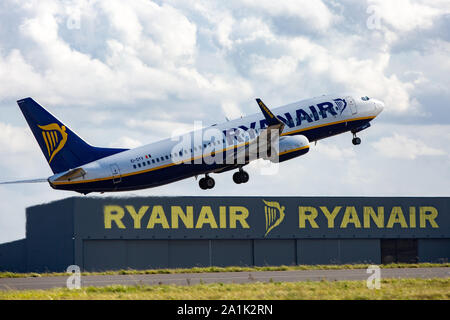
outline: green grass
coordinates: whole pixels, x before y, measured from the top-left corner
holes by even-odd
[[[381,289],[367,289],[365,281],[323,281],[291,282],[277,282],[242,284],[201,284],[189,286],[166,285],[150,286],[122,286],[118,285],[105,287],[88,287],[78,290],[60,289],[16,291],[0,291],[0,299],[33,299],[56,300],[67,299],[96,300],[131,299],[198,300],[223,299],[229,300],[240,299],[258,300],[273,299],[291,299],[295,300],[302,299],[314,300],[319,299],[343,300],[354,299],[383,299],[387,300],[404,299],[450,299],[450,278],[444,279],[389,279],[381,280]]]
[[[285,266],[244,267],[239,267],[235,266],[231,267],[202,267],[171,269],[160,269],[138,270],[128,269],[130,270],[123,270],[99,272],[83,272],[82,275],[127,275],[150,274],[163,274],[186,273],[203,273],[226,272],[243,272],[266,271],[281,271],[304,270],[329,270],[352,269],[366,269],[370,264],[349,264],[347,265],[307,265]],[[67,273],[22,273],[0,272],[0,278],[12,278],[33,277],[56,276],[67,276]],[[381,268],[418,268],[441,267],[450,267],[450,263],[435,264],[429,263],[421,263],[417,264],[388,264],[378,266]]]

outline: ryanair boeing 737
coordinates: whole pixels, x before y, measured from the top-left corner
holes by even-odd
[[[343,95],[327,95],[286,105],[270,110],[260,99],[256,99],[262,112],[234,120],[199,129],[186,134],[170,138],[132,149],[102,148],[92,146],[88,144],[31,98],[22,99],[17,102],[54,174],[46,179],[15,181],[2,183],[48,182],[53,189],[76,191],[80,193],[126,191],[155,187],[191,177],[203,176],[199,181],[200,189],[212,189],[216,183],[210,174],[234,170],[233,179],[236,184],[247,183],[250,175],[242,168],[252,161],[261,158],[278,163],[298,157],[308,152],[310,143],[345,132],[352,132],[354,145],[360,144],[361,140],[356,134],[370,126],[370,122],[383,110],[384,104],[380,101],[366,96],[362,97]]]

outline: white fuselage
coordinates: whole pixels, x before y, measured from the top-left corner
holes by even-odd
[[[58,189],[73,190],[85,193],[93,191],[115,191],[141,189],[164,184],[194,176],[236,167],[224,164],[212,165],[203,164],[197,160],[206,154],[221,152],[240,144],[245,144],[244,138],[240,138],[243,133],[252,130],[258,134],[260,130],[265,128],[265,119],[262,113],[256,113],[251,115],[198,130],[179,136],[162,140],[136,148],[121,152],[105,158],[83,165],[84,175],[70,180],[55,181],[66,173],[58,173],[48,179],[52,187]],[[374,99],[363,99],[356,96],[344,95],[327,95],[311,99],[300,101],[272,109],[273,113],[286,124],[280,136],[304,135],[311,142],[360,127],[367,124],[381,112],[384,106],[382,102]],[[193,142],[186,144],[181,143],[187,136]]]

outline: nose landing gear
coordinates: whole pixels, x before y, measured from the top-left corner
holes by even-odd
[[[353,145],[357,145],[361,144],[361,139],[355,135],[357,134],[355,133],[353,133],[353,137],[352,141]]]
[[[205,177],[200,179],[199,184],[199,185],[202,190],[210,189],[214,188],[215,184],[215,180],[207,175],[205,175]]]
[[[234,173],[233,176],[233,181],[237,184],[245,183],[249,181],[249,174],[245,171],[241,169],[239,171]]]

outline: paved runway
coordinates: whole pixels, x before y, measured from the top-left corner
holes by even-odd
[[[241,272],[199,273],[164,274],[144,275],[113,275],[81,276],[81,286],[85,287],[89,286],[128,285],[153,285],[164,284],[191,285],[201,283],[238,283],[267,282],[271,281],[280,282],[314,281],[327,280],[331,281],[338,280],[366,280],[371,275],[366,273],[366,269],[354,269],[350,270],[310,270],[288,271]],[[51,289],[49,288],[66,287],[68,277],[41,277],[19,278],[0,278],[0,290]],[[450,267],[435,267],[433,268],[409,268],[381,269],[381,278],[446,278],[450,277]]]

